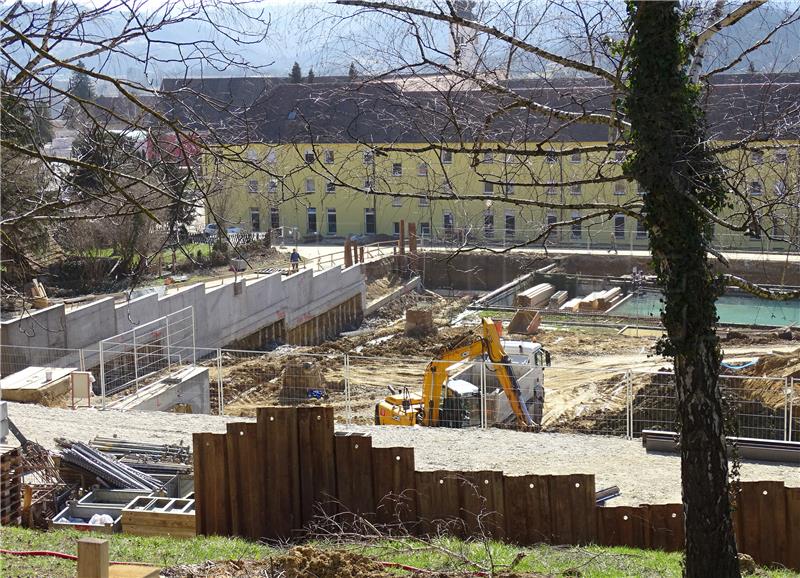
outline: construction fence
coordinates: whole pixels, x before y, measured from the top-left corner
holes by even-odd
[[[559,365],[544,367],[536,362],[506,366],[481,361],[439,362],[413,357],[380,357],[355,352],[301,351],[285,346],[270,352],[229,349],[205,349],[142,339],[138,332],[135,347],[132,340],[95,349],[67,349],[0,346],[4,398],[14,400],[6,386],[8,378],[45,381],[45,373],[87,371],[93,373],[94,407],[116,409],[150,409],[139,401],[169,389],[176,405],[190,404],[194,412],[253,416],[259,406],[325,403],[333,408],[336,421],[342,425],[372,425],[380,417],[378,403],[388,396],[411,401],[422,392],[426,372],[430,367],[446,374],[438,425],[465,428],[513,427],[528,419],[543,431],[595,434],[635,438],[645,429],[677,431],[675,375],[669,371],[634,368],[605,368]],[[734,375],[723,374],[719,380],[732,436],[800,442],[800,378]],[[511,372],[526,404],[515,409],[500,382],[504,372]],[[202,401],[197,402],[197,387],[204,388]],[[386,415],[382,423],[392,423],[392,415]]]

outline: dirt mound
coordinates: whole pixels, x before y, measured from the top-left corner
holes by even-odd
[[[291,549],[284,555],[266,560],[234,560],[214,562],[192,565],[183,565],[164,570],[161,575],[170,578],[249,578],[255,576],[261,576],[271,578],[303,578],[307,577],[324,578],[338,578],[342,577],[361,578],[382,578],[391,576],[380,563],[360,554],[343,550],[324,550],[308,546],[298,546]]]
[[[470,328],[458,327],[440,328],[438,334],[416,338],[414,337],[396,336],[388,340],[377,343],[368,344],[363,347],[359,354],[364,356],[387,357],[397,357],[406,356],[413,357],[434,358],[448,350],[453,349],[466,340],[469,340],[474,333]]]

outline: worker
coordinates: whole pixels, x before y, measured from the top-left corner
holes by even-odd
[[[291,268],[292,272],[298,272],[299,268],[299,264],[301,260],[301,257],[299,253],[295,247],[291,253],[290,258]]]

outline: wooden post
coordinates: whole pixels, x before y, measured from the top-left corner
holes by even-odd
[[[77,574],[78,578],[109,578],[109,548],[108,541],[94,538],[83,538],[78,541],[78,558],[77,565],[78,569]]]
[[[416,256],[417,250],[417,240],[416,223],[408,223],[409,248],[409,253]]]
[[[352,254],[352,259],[354,264],[359,262],[358,259],[358,248],[357,243],[353,243],[351,244]]]
[[[351,267],[353,264],[353,260],[351,250],[351,241],[346,238],[344,248],[344,267],[347,268]]]
[[[399,250],[399,254],[401,255],[405,254],[405,221],[401,219],[400,224],[399,237],[398,244]]]
[[[359,260],[362,264],[364,261],[364,248],[365,247],[361,246],[359,248]]]

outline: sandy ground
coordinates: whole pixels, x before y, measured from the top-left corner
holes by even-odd
[[[680,498],[680,466],[678,455],[647,454],[638,440],[630,441],[620,438],[570,434],[538,434],[499,430],[461,430],[352,426],[351,430],[371,433],[376,447],[408,446],[415,447],[417,468],[423,470],[443,469],[458,470],[493,469],[515,474],[555,474],[578,473],[596,474],[596,488],[618,485],[623,495],[612,503],[619,505],[677,502]],[[98,435],[159,443],[191,443],[192,432],[224,432],[228,421],[249,421],[243,418],[146,412],[120,412],[83,409],[78,411],[9,403],[9,415],[22,432],[46,447],[55,448],[54,437],[87,441]],[[742,465],[741,476],[743,480],[782,480],[789,486],[800,487],[800,464],[773,464],[746,462]]]

